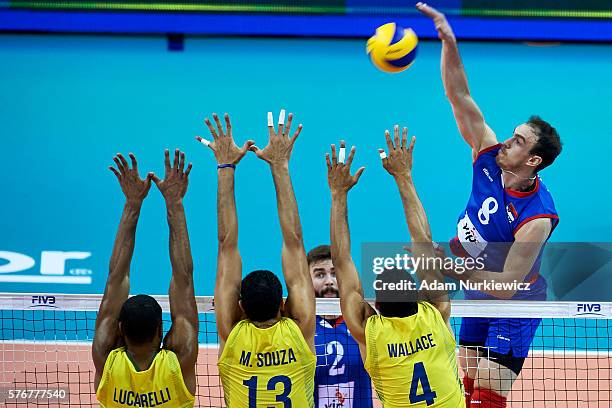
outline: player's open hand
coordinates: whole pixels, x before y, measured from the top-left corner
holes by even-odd
[[[286,165],[290,158],[294,144],[298,137],[302,129],[302,124],[299,124],[297,129],[292,136],[290,134],[293,114],[289,112],[286,125],[284,124],[285,114],[285,110],[282,109],[279,117],[278,130],[275,131],[272,112],[268,112],[268,119],[269,141],[267,145],[263,150],[253,144],[250,148],[258,157],[273,166]]]
[[[329,153],[326,154],[326,159],[328,170],[328,181],[332,194],[339,193],[347,193],[358,181],[366,167],[359,168],[354,175],[350,175],[350,168],[355,154],[356,148],[353,146],[350,151],[349,155],[345,163],[345,153],[346,147],[344,141],[340,141],[340,147],[339,158],[336,153],[336,147],[333,143],[331,146],[331,161]]]
[[[400,140],[399,125],[394,125],[394,140],[392,140],[389,131],[385,131],[385,137],[389,153],[387,155],[383,149],[379,149],[379,153],[382,159],[383,166],[393,177],[405,177],[411,175],[413,159],[413,150],[416,138],[413,136],[408,147],[407,144],[407,135],[408,131],[405,126],[402,130],[401,142]]]
[[[440,39],[444,41],[455,41],[455,37],[451,27],[446,18],[445,15],[434,8],[425,3],[419,2],[416,4],[416,8],[421,12],[433,20]]]
[[[208,127],[213,138],[213,143],[199,136],[195,139],[207,146],[213,151],[218,164],[238,164],[248,151],[250,146],[254,145],[254,141],[249,140],[240,148],[235,144],[232,133],[232,128],[229,116],[226,112],[224,116],[226,124],[226,130],[224,133],[222,125],[216,113],[213,113],[212,115],[217,127],[216,131],[208,118],[205,119],[205,122]]]
[[[127,200],[141,203],[147,195],[151,186],[151,177],[148,175],[144,180],[140,178],[138,171],[137,162],[135,157],[131,152],[129,155],[132,165],[130,169],[128,162],[121,153],[118,153],[113,159],[118,169],[118,170],[111,166],[109,168],[116,176],[120,184],[122,190],[125,195]]]
[[[174,154],[174,158],[172,166],[170,164],[169,152],[166,148],[165,153],[165,175],[163,180],[161,180],[153,173],[149,173],[149,176],[157,186],[160,191],[167,202],[177,202],[181,201],[187,191],[189,174],[192,168],[192,164],[190,162],[185,170],[185,154],[176,149]]]

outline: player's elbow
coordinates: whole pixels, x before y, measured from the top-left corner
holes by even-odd
[[[225,250],[238,247],[237,246],[237,234],[223,233],[219,233],[218,235],[218,239],[219,249],[221,250]]]
[[[303,239],[301,232],[294,231],[283,235],[283,250],[290,251],[297,251],[304,250]]]
[[[495,294],[496,297],[502,300],[511,300],[516,293],[516,291],[514,290],[499,290],[501,291],[496,291]]]
[[[469,89],[459,89],[452,87],[445,87],[445,94],[447,98],[453,106],[459,106],[468,102],[471,98],[469,91]]]

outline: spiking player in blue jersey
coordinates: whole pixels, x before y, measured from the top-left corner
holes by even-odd
[[[317,359],[317,365],[315,377],[315,408],[369,408],[373,406],[372,397],[371,380],[364,367],[357,342],[351,335],[342,316],[330,315],[316,316],[316,332],[315,343]],[[339,294],[337,282],[331,256],[331,250],[329,245],[321,245],[308,252],[307,259],[316,297],[321,298],[338,298]]]
[[[520,299],[543,300],[546,296],[546,282],[539,272],[543,247],[558,223],[558,215],[551,195],[538,175],[539,171],[550,165],[561,152],[561,141],[555,129],[550,124],[535,116],[515,128],[512,137],[500,144],[471,96],[454,34],[444,15],[423,3],[417,3],[417,9],[433,19],[442,43],[441,69],[445,92],[451,104],[460,133],[472,149],[473,167],[472,192],[466,208],[460,214],[457,227],[457,235],[451,242],[451,249],[456,255],[466,257],[487,257],[484,270],[471,272],[457,277],[472,284],[480,284],[493,281],[506,284],[517,282],[526,290],[516,291],[517,286],[503,290],[465,291],[466,299]],[[540,319],[463,318],[460,334],[460,361],[465,374],[464,380],[467,406],[476,408],[505,407],[507,396],[522,367]],[[482,348],[487,349],[487,357],[482,356]]]

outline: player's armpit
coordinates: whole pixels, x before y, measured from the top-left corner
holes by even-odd
[[[476,142],[472,150],[472,161],[475,162],[479,154],[485,150],[490,148],[495,145],[499,144],[496,135],[492,129],[485,123],[485,128],[483,133],[481,137],[475,138]]]

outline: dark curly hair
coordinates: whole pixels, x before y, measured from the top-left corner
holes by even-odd
[[[282,299],[282,286],[280,281],[276,275],[268,270],[257,270],[248,274],[242,281],[240,293],[242,307],[246,314],[249,320],[257,322],[265,321],[273,318],[277,315],[281,305]]]

